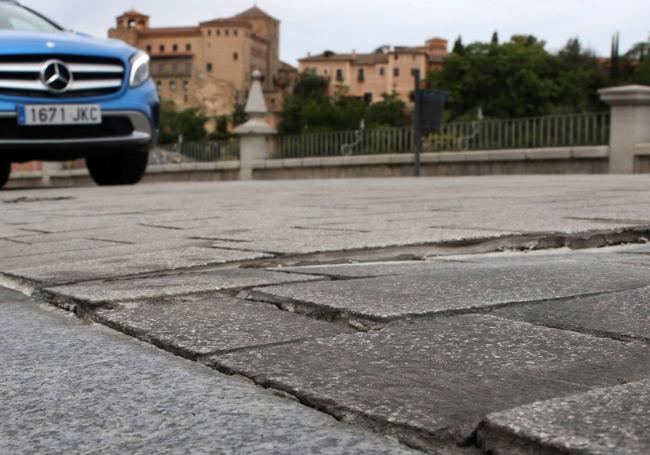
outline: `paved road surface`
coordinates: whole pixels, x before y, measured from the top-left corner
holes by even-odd
[[[11,191],[0,193],[0,285],[34,296],[29,301],[4,292],[0,297],[0,322],[3,326],[0,360],[8,373],[0,379],[1,417],[13,423],[0,429],[0,450],[21,453],[45,450],[85,453],[110,447],[120,451],[252,453],[407,453],[409,447],[434,453],[602,453],[643,454],[650,452],[650,245],[650,177],[581,176],[172,184],[134,187]],[[155,345],[176,357],[132,339]],[[262,387],[242,382],[242,375]],[[75,318],[55,307],[75,312]]]

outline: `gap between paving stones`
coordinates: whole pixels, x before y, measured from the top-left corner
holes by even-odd
[[[549,249],[567,248],[575,250],[627,244],[647,244],[650,238],[650,225],[612,230],[596,230],[570,234],[549,233],[482,238],[411,245],[367,248],[329,252],[302,254],[267,253],[257,250],[245,250],[234,248],[232,250],[269,254],[274,257],[234,261],[226,263],[220,262],[192,267],[180,268],[168,271],[144,272],[111,277],[113,279],[143,278],[157,275],[178,274],[204,270],[221,266],[226,267],[253,268],[276,268],[280,272],[282,267],[294,267],[316,265],[332,265],[352,263],[410,261],[424,260],[433,257],[479,254],[507,251],[531,251]],[[21,292],[31,289],[31,293],[39,290],[40,282],[14,275],[10,272],[0,272],[0,285]],[[55,285],[73,285],[92,280],[72,280]]]
[[[526,323],[537,326],[578,333],[595,337],[628,343],[641,343],[650,346],[650,340],[633,336],[629,336],[611,331],[590,329],[587,327],[580,327],[558,323],[525,320]],[[570,301],[577,298],[616,294],[624,291],[608,291],[601,293],[564,298],[552,300],[518,303],[479,309],[472,313],[476,314],[495,315],[493,316],[516,321],[521,319],[511,318],[503,314],[491,314],[498,310],[516,306],[532,306],[555,302]],[[628,290],[636,290],[645,288],[632,288]]]
[[[316,265],[334,265],[352,263],[380,262],[422,261],[432,257],[467,255],[506,251],[527,251],[562,248],[583,249],[626,244],[645,244],[650,237],[650,225],[605,231],[600,230],[569,234],[535,234],[516,236],[493,237],[398,247],[371,248],[336,252],[293,255],[276,253],[275,257],[211,264],[164,271],[138,273],[107,278],[106,281],[159,277],[230,268],[253,269],[263,268],[283,273],[282,268]],[[239,298],[274,305],[285,311],[296,312],[306,316],[335,323],[342,323],[362,331],[374,329],[392,321],[386,320],[378,321],[366,318],[358,318],[348,312],[290,299],[278,299],[265,293],[247,292],[245,287],[235,293]],[[44,287],[37,281],[15,275],[3,271],[0,275],[0,286],[30,295],[43,293]],[[88,317],[83,301],[67,300],[45,293],[43,298],[51,303],[73,312],[82,318]],[[475,308],[436,313],[440,316],[477,313]],[[316,275],[326,280],[349,280],[358,278]],[[93,280],[79,280],[56,284],[56,286],[78,284]],[[268,287],[251,285],[250,289]],[[541,303],[549,300],[542,300],[528,303]],[[515,302],[504,305],[519,304],[523,302]],[[589,295],[576,295],[571,298]]]
[[[450,439],[444,430],[439,432],[432,432],[426,429],[394,422],[388,423],[380,421],[371,416],[363,414],[360,410],[352,410],[348,407],[337,405],[335,401],[307,395],[295,393],[280,382],[277,383],[271,380],[262,380],[254,375],[250,376],[209,360],[211,356],[199,356],[196,361],[223,374],[234,377],[241,377],[263,389],[278,393],[282,396],[329,415],[344,423],[357,426],[372,432],[393,438],[408,447],[422,452],[440,455],[481,455],[486,453],[479,448],[475,432],[460,445],[455,441]],[[265,346],[269,349],[273,346]]]
[[[423,260],[431,256],[443,256],[447,254],[470,254],[509,250],[532,250],[567,247],[573,249],[591,248],[629,243],[646,243],[650,233],[650,228],[643,227],[610,231],[594,231],[572,235],[557,234],[537,236],[533,235],[517,236],[399,247],[394,247],[301,255],[280,255],[276,258],[241,261],[228,264],[222,267],[262,268],[287,266],[339,264],[349,262],[373,262],[385,260]],[[394,436],[411,446],[421,448],[430,443],[432,435],[425,430],[408,427],[400,428],[393,426],[389,428],[372,418],[351,413],[330,403],[326,406],[308,397],[295,396],[288,391],[282,390],[281,384],[263,384],[263,388],[278,389],[306,405],[328,413],[342,421],[362,426],[373,431]],[[58,300],[55,294],[42,293],[39,283],[13,276],[9,273],[2,273],[0,277],[0,285],[28,294],[40,294],[50,303],[75,312],[79,317],[92,319],[92,313],[75,311],[80,302]],[[333,313],[316,305],[308,309],[304,315],[333,322],[343,322],[358,330],[380,329],[395,321],[358,321],[350,319],[346,311]],[[251,297],[244,288],[236,290],[239,298],[275,305],[281,309],[300,313],[302,302],[271,302]],[[214,265],[186,268],[158,274],[147,273],[111,278],[115,280],[188,273],[195,271],[204,271],[207,267],[217,271]],[[545,302],[612,293],[617,291],[608,291],[600,293],[574,295],[557,299],[521,302],[510,302],[490,309],[523,304],[532,305]],[[446,317],[469,313],[486,313],[476,308],[453,310],[418,316],[423,317]],[[260,349],[297,343],[302,340],[294,340],[284,343],[275,343],[254,347]],[[140,338],[161,348],[182,356],[163,343],[157,343],[140,336]],[[213,366],[219,371],[233,375],[234,371]],[[431,448],[432,450],[449,449],[449,445]],[[202,356],[191,359],[202,362],[206,359]],[[477,452],[473,447],[467,447],[467,451]],[[334,281],[336,277],[322,277]],[[274,270],[282,272],[281,267]],[[114,329],[111,324],[104,324]],[[266,286],[250,286],[257,288]]]
[[[408,320],[426,320],[472,314],[489,314],[496,310],[525,305],[533,306],[548,303],[569,301],[579,298],[614,294],[622,291],[616,290],[577,294],[555,298],[497,303],[487,307],[474,307],[434,311],[428,313],[412,314],[404,314],[399,316],[386,318],[375,318],[349,311],[342,310],[325,305],[278,296],[255,290],[264,287],[273,287],[274,285],[259,286],[254,290],[241,292],[237,297],[254,302],[274,305],[281,310],[303,315],[315,319],[345,325],[362,332],[374,330],[380,330],[393,324]],[[636,338],[622,339],[603,334],[599,334],[562,327],[548,326],[541,324],[530,323],[534,325],[587,334],[603,338],[608,338],[626,342],[640,341]],[[364,280],[370,277],[357,277],[348,279],[345,281]],[[648,286],[642,286],[637,288],[630,288],[629,290],[641,289]]]
[[[49,288],[43,288],[35,292],[39,297],[50,304],[74,313],[79,319],[91,320],[95,320],[95,311],[100,308],[104,310],[110,310],[118,307],[120,303],[123,303],[135,300],[130,298],[120,299],[109,301],[95,301],[91,302],[85,299],[75,297],[57,292]],[[263,288],[277,285],[277,283],[270,283],[266,284],[258,284],[243,286],[236,286],[231,288],[208,291],[189,292],[159,296],[137,298],[137,303],[148,304],[164,304],[169,299],[187,297],[208,297],[218,295],[222,295],[240,299],[248,302],[261,303],[267,303],[251,301],[241,297],[242,294],[247,295],[247,291],[256,288]],[[286,284],[299,284],[312,283],[320,280],[298,280]],[[157,277],[185,275],[183,274],[167,274],[163,275],[156,275],[148,276],[146,278]],[[120,281],[126,279],[121,277],[104,281]],[[320,281],[330,281],[328,278],[323,276]],[[213,267],[210,271],[217,271]]]

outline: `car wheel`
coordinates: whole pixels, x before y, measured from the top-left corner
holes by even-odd
[[[133,185],[138,183],[142,178],[146,170],[149,156],[148,151],[133,151],[127,153],[111,154],[96,156],[90,156],[86,158],[86,165],[93,180],[100,186],[117,185]]]
[[[8,181],[10,176],[11,170],[11,162],[4,161],[0,161],[0,190]]]

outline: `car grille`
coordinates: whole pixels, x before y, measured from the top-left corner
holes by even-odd
[[[134,130],[133,124],[127,117],[115,116],[104,117],[101,124],[93,125],[69,125],[47,126],[19,126],[15,117],[0,118],[0,141],[5,140],[50,140],[73,139],[82,139],[124,137],[130,136]]]
[[[28,56],[0,56],[0,95],[62,99],[107,95],[119,91],[123,85],[125,69],[121,61],[117,59],[58,55],[30,55]],[[69,70],[72,76],[72,81],[66,91],[62,93],[51,92],[40,79],[40,74],[48,61],[57,60],[63,62]]]

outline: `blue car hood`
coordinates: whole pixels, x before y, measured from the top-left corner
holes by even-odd
[[[55,32],[49,33],[0,30],[0,55],[25,55],[36,54],[40,55],[47,54],[59,55],[63,54],[100,57],[114,57],[126,62],[137,50],[120,41],[109,39],[97,39],[89,36],[68,32]]]

